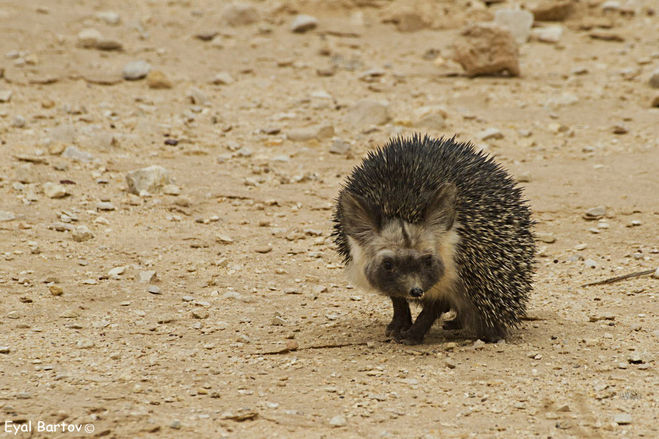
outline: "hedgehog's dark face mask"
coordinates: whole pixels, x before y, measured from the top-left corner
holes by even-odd
[[[392,297],[405,297],[413,299],[420,299],[447,274],[447,264],[450,269],[454,264],[444,259],[452,256],[452,251],[447,252],[446,239],[454,224],[456,188],[453,184],[444,184],[429,199],[429,203],[423,216],[423,221],[413,224],[398,218],[382,217],[378,208],[357,195],[344,193],[340,201],[343,215],[343,227],[349,241],[357,284],[362,279],[367,282],[368,286]]]

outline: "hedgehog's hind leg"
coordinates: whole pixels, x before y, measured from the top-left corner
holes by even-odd
[[[391,297],[393,305],[394,312],[392,320],[386,327],[385,335],[388,337],[398,338],[403,330],[405,331],[412,326],[412,320],[409,305],[406,299],[401,297]]]

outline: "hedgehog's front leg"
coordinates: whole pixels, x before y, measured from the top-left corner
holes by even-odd
[[[414,345],[422,343],[425,336],[432,326],[443,310],[443,303],[436,301],[430,301],[428,302],[424,302],[422,311],[420,312],[412,326],[408,330],[401,332],[401,337],[396,341],[410,345]]]
[[[388,337],[392,337],[395,339],[399,338],[402,331],[409,329],[412,325],[411,313],[410,310],[409,305],[406,299],[401,297],[391,297],[393,305],[394,312],[392,320],[386,327],[385,335]]]

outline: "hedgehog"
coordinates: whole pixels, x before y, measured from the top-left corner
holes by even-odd
[[[502,166],[468,142],[459,142],[453,137],[436,139],[416,134],[411,137],[392,138],[383,146],[371,151],[346,179],[337,198],[333,218],[333,237],[350,281],[357,286],[389,297],[393,305],[393,318],[386,328],[386,336],[400,343],[419,344],[440,315],[446,329],[464,329],[489,343],[505,338],[524,316],[532,285],[535,250],[530,210],[520,188]],[[413,322],[409,303],[421,305],[421,310]]]

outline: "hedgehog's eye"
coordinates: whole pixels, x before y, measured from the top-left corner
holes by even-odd
[[[424,266],[429,268],[432,267],[433,263],[433,256],[431,255],[427,255],[422,258],[422,262]]]
[[[387,271],[389,272],[393,271],[394,267],[393,261],[389,258],[385,258],[382,263],[382,267]]]

